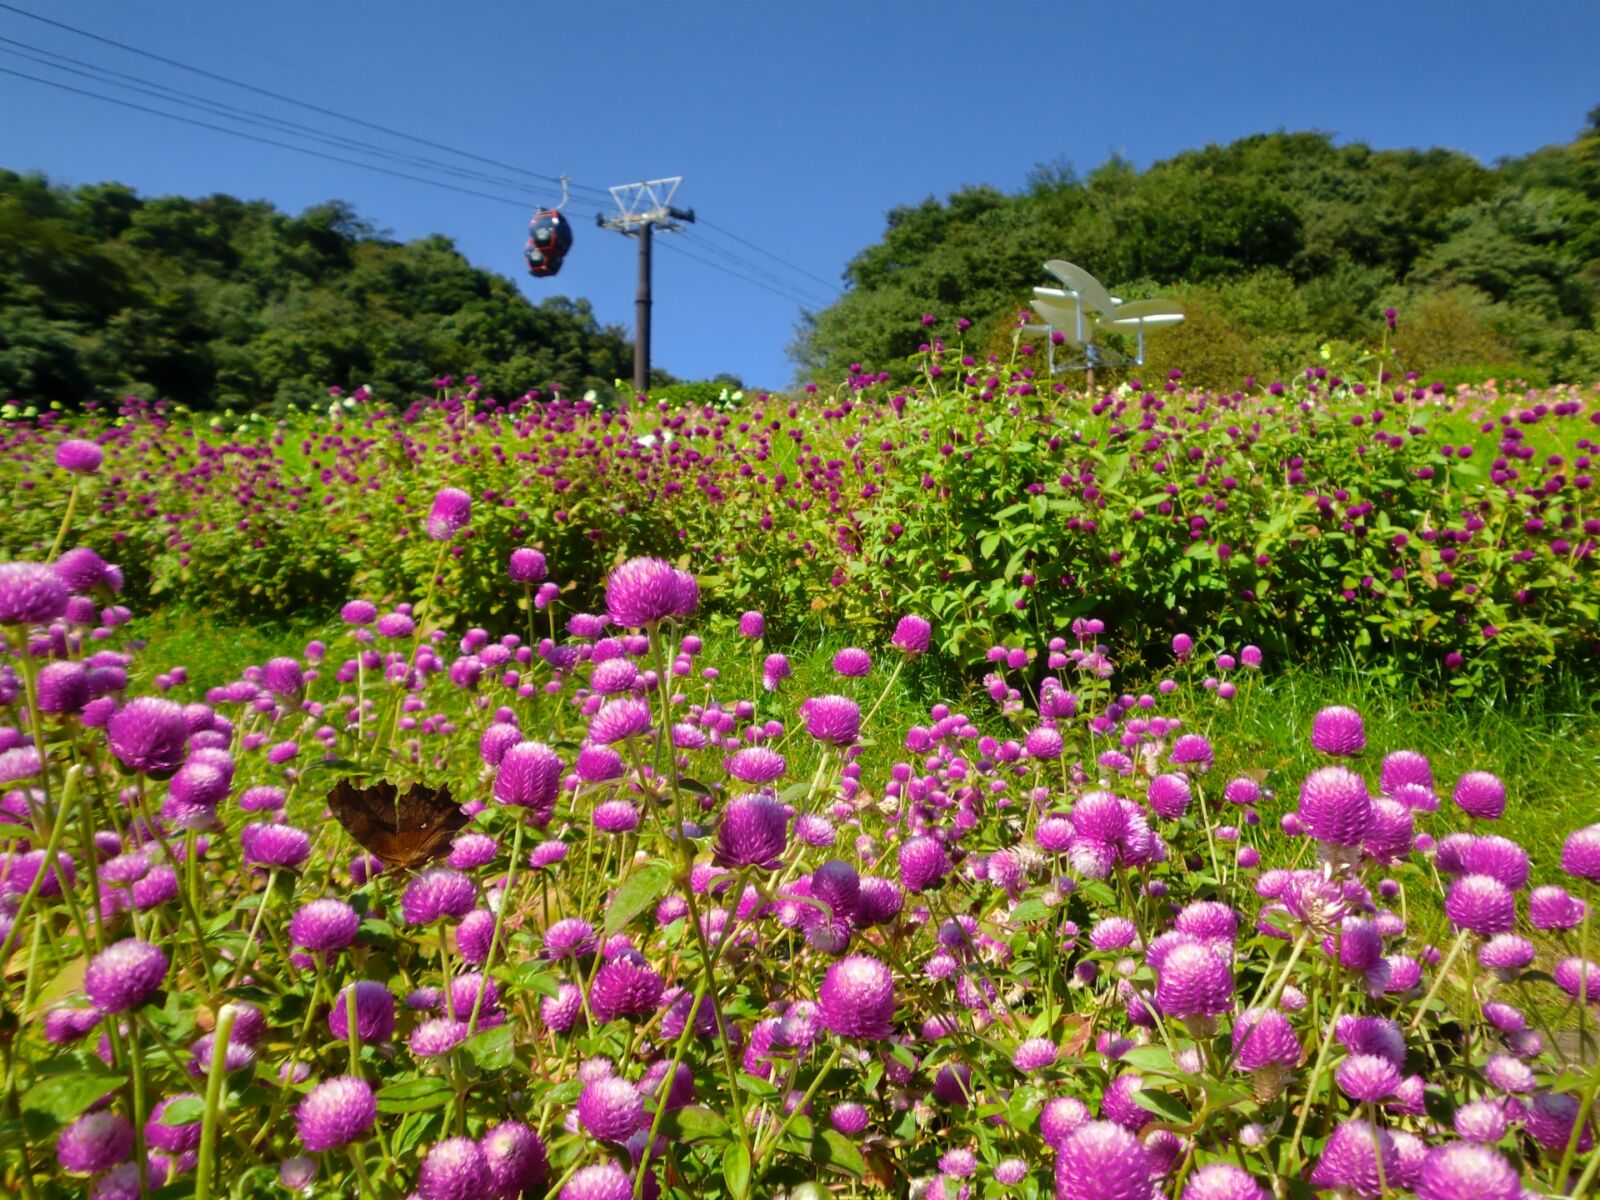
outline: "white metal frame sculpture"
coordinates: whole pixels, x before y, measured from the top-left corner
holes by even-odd
[[[1146,330],[1175,325],[1185,319],[1182,305],[1171,299],[1154,299],[1126,302],[1114,296],[1086,270],[1058,258],[1044,263],[1044,269],[1061,283],[1061,287],[1036,287],[1031,307],[1041,322],[1022,325],[1024,331],[1062,335],[1062,342],[1076,348],[1079,353],[1072,361],[1058,365],[1055,358],[1056,337],[1047,335],[1047,360],[1052,376],[1059,371],[1085,370],[1091,378],[1095,368],[1144,364]],[[1098,335],[1105,331],[1132,333],[1137,336],[1137,350],[1131,356],[1101,345]]]

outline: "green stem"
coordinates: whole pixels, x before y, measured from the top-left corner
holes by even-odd
[[[1407,1028],[1408,1033],[1414,1033],[1426,1015],[1432,1002],[1438,994],[1451,967],[1463,948],[1470,934],[1469,930],[1461,930],[1441,964],[1427,994],[1417,1008],[1414,1016]]]
[[[194,1197],[198,1200],[210,1200],[215,1169],[214,1162],[216,1141],[225,1106],[223,1087],[226,1071],[227,1049],[238,1010],[232,1004],[225,1004],[218,1012],[208,1073]]]
[[[837,1064],[842,1054],[842,1047],[836,1046],[828,1059],[818,1071],[800,1102],[794,1106],[769,1139],[763,1143],[753,1161],[756,1165],[756,1171],[751,1183],[759,1182],[775,1159],[775,1152],[790,1125],[812,1102],[823,1081]]]
[[[68,502],[63,519],[46,560],[47,563],[52,562],[59,553],[74,514],[79,492],[79,477],[75,474],[72,481]]]

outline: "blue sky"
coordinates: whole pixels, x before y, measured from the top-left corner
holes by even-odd
[[[574,251],[557,279],[533,280],[520,267],[528,214],[551,185],[533,177],[493,184],[414,165],[383,165],[503,197],[468,196],[246,141],[0,74],[0,165],[75,182],[122,180],[146,194],[223,192],[270,200],[290,212],[336,196],[400,239],[442,232],[476,264],[513,277],[531,298],[560,294],[590,298],[602,320],[633,325],[634,242],[594,227],[595,196],[611,184],[681,173],[679,201],[705,219],[687,233],[657,240],[653,360],[686,379],[732,371],[754,385],[783,385],[792,371],[785,353],[803,303],[825,303],[850,257],[879,238],[888,209],[981,182],[1017,190],[1035,164],[1065,159],[1083,173],[1118,152],[1141,166],[1189,147],[1273,129],[1318,129],[1383,147],[1446,145],[1488,161],[1572,137],[1599,98],[1600,6],[1585,0],[1543,0],[1520,11],[1478,0],[1096,4],[919,0],[791,0],[563,1],[274,0],[268,4],[163,0],[15,0],[17,7],[234,79],[542,175],[568,174],[581,188]],[[454,157],[138,57],[0,8],[0,50],[55,54],[393,150],[504,177],[504,169]],[[0,52],[0,66],[216,123],[222,119]]]

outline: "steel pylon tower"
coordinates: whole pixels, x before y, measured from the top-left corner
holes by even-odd
[[[677,208],[671,203],[683,177],[676,176],[610,187],[610,192],[618,207],[617,215],[610,217],[597,213],[596,222],[600,227],[637,237],[639,244],[639,264],[636,297],[636,329],[634,359],[634,389],[636,395],[647,394],[650,369],[652,241],[653,232],[658,226],[665,232],[680,232],[684,223],[694,223],[694,210]]]

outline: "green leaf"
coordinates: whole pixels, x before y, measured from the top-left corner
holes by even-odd
[[[1141,1071],[1171,1074],[1174,1070],[1174,1063],[1170,1052],[1164,1045],[1150,1044],[1130,1048],[1118,1060]]]
[[[832,1129],[823,1130],[812,1146],[812,1157],[818,1165],[835,1169],[855,1177],[862,1177],[865,1172],[865,1162],[857,1148],[844,1136]]]
[[[423,1112],[443,1107],[454,1099],[456,1093],[453,1087],[444,1079],[436,1077],[424,1077],[386,1085],[376,1093],[377,1108],[381,1113],[404,1114]]]
[[[29,1087],[21,1096],[21,1108],[24,1113],[39,1114],[52,1120],[60,1126],[73,1120],[104,1095],[126,1082],[122,1076],[105,1072],[89,1071],[75,1071],[43,1079]]]
[[[724,1118],[712,1110],[702,1106],[689,1106],[669,1112],[663,1121],[662,1131],[665,1136],[690,1141],[722,1139],[730,1132],[730,1126]]]
[[[464,1043],[466,1049],[479,1068],[485,1071],[498,1071],[510,1066],[514,1059],[513,1030],[511,1024],[503,1024],[476,1033]]]
[[[1172,1093],[1145,1088],[1141,1088],[1132,1092],[1132,1097],[1140,1106],[1153,1113],[1177,1124],[1189,1124],[1192,1120],[1192,1114],[1185,1104]]]
[[[205,1107],[203,1100],[198,1097],[183,1097],[169,1104],[162,1114],[160,1124],[168,1126],[176,1126],[192,1124],[203,1120]]]
[[[749,1152],[741,1142],[730,1146],[724,1155],[723,1164],[723,1172],[730,1194],[736,1200],[747,1195],[748,1191],[751,1164]]]
[[[1013,925],[1022,925],[1030,922],[1044,919],[1050,913],[1048,908],[1041,900],[1029,900],[1020,904],[1008,914],[1008,922]]]
[[[609,934],[617,932],[635,917],[654,904],[672,885],[672,869],[666,863],[653,860],[636,870],[617,890],[607,911],[604,931]]]
[[[542,995],[554,998],[559,995],[560,979],[548,971],[540,963],[526,963],[518,969],[516,977],[519,986]]]

